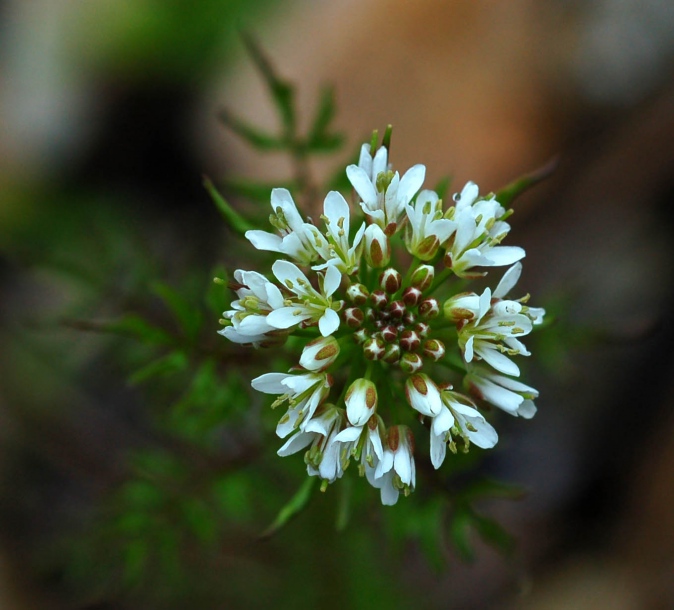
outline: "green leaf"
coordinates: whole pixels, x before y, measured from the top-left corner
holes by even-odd
[[[137,385],[153,377],[161,375],[169,375],[185,369],[188,364],[188,360],[185,354],[181,351],[175,351],[154,360],[131,375],[127,380],[130,385]]]
[[[208,177],[204,177],[203,182],[204,186],[208,192],[230,228],[237,233],[242,235],[247,231],[255,228],[237,212],[233,209],[217,190],[211,181]]]
[[[470,502],[478,499],[487,498],[499,498],[515,500],[521,500],[526,496],[527,492],[525,488],[494,479],[483,478],[467,486],[465,490],[461,493],[461,499]]]
[[[310,499],[313,488],[316,481],[316,477],[307,477],[298,490],[288,503],[281,509],[273,522],[260,536],[262,539],[271,537],[280,529],[287,524],[287,522],[301,511],[306,505]]]
[[[218,113],[218,117],[221,122],[254,148],[263,151],[277,151],[287,149],[287,143],[286,139],[266,133],[238,118],[225,109],[221,109]]]
[[[344,140],[343,134],[337,133],[328,133],[328,128],[335,114],[335,109],[334,88],[325,85],[321,90],[319,102],[315,116],[307,138],[306,149],[315,152],[331,152],[339,148],[342,144]]]
[[[229,278],[228,272],[224,266],[216,266],[212,271],[211,275],[214,279],[208,286],[205,297],[205,304],[209,311],[214,314],[219,316],[227,309],[230,301],[229,296],[228,284]]]
[[[173,336],[161,328],[153,325],[143,318],[134,314],[130,314],[118,320],[110,322],[101,322],[82,320],[62,320],[63,325],[73,329],[92,332],[107,333],[133,338],[142,342],[158,346],[165,346],[174,344],[175,340]]]
[[[268,183],[264,183],[256,180],[250,180],[237,178],[223,180],[223,186],[241,196],[251,200],[266,204],[270,203],[271,192],[273,188],[281,187],[293,191],[296,187],[296,183],[292,181]]]
[[[505,528],[495,520],[478,514],[473,511],[473,523],[475,528],[483,540],[505,555],[510,555],[515,548],[515,541],[512,535],[505,530]]]
[[[466,507],[459,505],[455,509],[451,517],[449,530],[450,538],[454,545],[458,554],[464,561],[471,562],[475,559],[475,552],[470,538],[471,532],[471,511]]]
[[[205,505],[203,501],[197,498],[187,498],[182,503],[182,509],[189,529],[202,543],[210,543],[215,540],[217,533],[217,525],[212,511]]]
[[[277,74],[271,63],[262,50],[260,46],[251,34],[244,32],[242,38],[248,52],[268,87],[276,104],[284,127],[286,136],[294,134],[295,129],[294,88],[289,82],[281,79]],[[288,137],[285,141],[289,141]]]
[[[529,189],[550,176],[557,167],[558,160],[555,158],[540,168],[515,180],[496,192],[496,198],[503,207],[508,208],[517,197]]]
[[[197,337],[202,323],[201,313],[196,306],[192,304],[187,300],[177,291],[165,283],[157,281],[152,284],[151,288],[152,292],[164,301],[165,304],[174,316],[184,334],[189,340],[194,341]]]
[[[130,541],[126,544],[123,552],[124,560],[124,579],[127,585],[135,585],[140,581],[145,570],[149,553],[149,549],[147,541],[142,539],[135,539]]]

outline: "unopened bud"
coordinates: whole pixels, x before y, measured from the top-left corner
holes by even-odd
[[[393,301],[389,306],[388,311],[390,314],[391,318],[396,319],[401,319],[407,311],[405,304],[401,301]]]
[[[416,372],[421,369],[423,365],[423,361],[420,355],[412,352],[404,352],[399,361],[399,365],[401,369],[404,372],[408,374],[412,374]]]
[[[376,224],[371,224],[366,229],[364,235],[364,254],[366,262],[370,267],[377,268],[381,268],[387,265],[390,260],[390,250],[389,239],[382,229]]]
[[[400,345],[403,350],[412,352],[418,348],[420,344],[420,338],[414,330],[404,330],[400,335]]]
[[[375,290],[370,296],[370,300],[372,304],[375,309],[381,309],[385,307],[388,303],[388,297],[383,290]]]
[[[417,305],[422,296],[422,292],[418,288],[411,286],[413,287],[407,287],[404,291],[402,297],[403,302],[407,305],[413,307]]]
[[[364,310],[364,315],[366,320],[370,322],[374,321],[375,317],[375,313],[373,309],[369,307]]]
[[[437,252],[440,245],[439,239],[434,235],[429,235],[418,245],[414,253],[419,258],[422,260],[429,260],[433,258]]]
[[[348,287],[346,293],[348,298],[352,303],[356,305],[360,305],[364,304],[367,300],[369,296],[369,292],[365,286],[361,284],[353,284]]]
[[[362,378],[354,381],[348,388],[345,398],[347,417],[350,423],[354,426],[362,426],[368,421],[376,409],[378,400],[376,386],[372,381]]]
[[[480,307],[480,297],[474,293],[460,293],[447,300],[443,305],[444,317],[454,322],[470,321],[479,315]]]
[[[391,364],[397,362],[401,358],[402,351],[398,343],[392,343],[387,346],[385,352],[383,359],[386,362]]]
[[[414,329],[419,336],[419,337],[423,338],[427,337],[428,333],[430,329],[429,325],[423,322],[419,322],[415,325]]]
[[[440,308],[439,303],[436,298],[431,297],[425,299],[420,302],[418,308],[418,312],[421,317],[425,319],[431,319],[435,317],[440,314]]]
[[[309,342],[305,347],[300,358],[299,363],[305,369],[315,372],[324,370],[334,362],[339,354],[340,350],[337,340],[331,336],[326,337],[320,337]]]
[[[398,336],[398,332],[397,328],[393,325],[388,325],[383,327],[381,331],[381,335],[383,340],[388,343],[391,343],[396,340],[397,336]]]
[[[433,266],[429,265],[421,265],[415,270],[410,279],[410,284],[423,292],[430,287],[434,279],[435,271]]]
[[[366,329],[361,328],[355,332],[353,336],[356,343],[359,344],[363,344],[369,338],[369,334]]]
[[[361,309],[356,307],[351,307],[344,310],[343,315],[345,323],[351,328],[357,329],[363,324],[364,320],[364,315]]]
[[[377,337],[372,337],[363,342],[363,355],[369,360],[379,360],[383,358],[385,351],[385,344],[381,338]]]
[[[410,311],[406,311],[402,319],[403,323],[407,325],[411,325],[415,323],[416,321],[416,316]]]
[[[379,279],[380,287],[389,294],[394,294],[400,289],[402,282],[402,276],[395,268],[388,268],[380,275]]]
[[[428,357],[435,361],[439,361],[442,357],[443,358],[446,352],[444,344],[440,341],[435,339],[431,339],[426,341],[423,346],[423,354]]]

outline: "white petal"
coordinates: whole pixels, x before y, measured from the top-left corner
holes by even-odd
[[[520,375],[519,367],[511,360],[506,356],[494,348],[488,347],[482,342],[477,342],[476,351],[484,360],[486,362],[498,371],[507,375],[518,376]]]
[[[533,401],[528,399],[523,401],[517,411],[518,415],[526,419],[530,419],[534,416],[537,411],[537,409]]]
[[[363,429],[363,426],[349,426],[336,435],[333,442],[342,442],[340,443],[352,442],[358,439],[362,433]]]
[[[521,276],[522,268],[522,264],[518,262],[505,272],[497,287],[494,291],[493,296],[496,298],[504,298],[516,284]]]
[[[290,192],[284,188],[273,188],[271,195],[271,202],[272,208],[275,212],[277,207],[281,207],[288,225],[293,231],[299,231],[304,223],[304,221],[298,211],[295,203]]]
[[[382,145],[376,152],[373,160],[371,166],[371,174],[372,178],[375,183],[379,173],[387,171],[388,167],[388,150]]]
[[[314,433],[297,432],[298,433],[289,438],[277,452],[278,456],[285,456],[293,454],[308,446],[316,436]]]
[[[473,181],[468,181],[460,194],[454,196],[457,210],[467,207],[472,205],[475,200],[478,197],[479,191],[478,187]]]
[[[339,287],[342,278],[342,274],[336,266],[330,265],[326,268],[323,285],[324,295],[327,297],[331,296]]]
[[[364,143],[361,147],[359,157],[358,166],[364,170],[370,176],[372,172],[373,158],[371,152],[369,143]]]
[[[260,230],[247,230],[245,236],[256,249],[267,251],[281,252],[282,237]]]
[[[424,165],[418,164],[408,170],[401,179],[398,188],[398,200],[404,204],[407,204],[421,187],[424,181],[426,169]]]
[[[320,333],[321,331],[322,336],[327,337],[338,329],[340,322],[339,315],[332,308],[327,308],[321,317],[318,322]]]
[[[443,437],[431,433],[430,442],[430,455],[432,464],[435,469],[439,469],[445,459],[447,447]]]
[[[466,342],[464,348],[464,352],[463,356],[466,363],[470,363],[473,359],[474,355],[473,350],[474,338],[475,337],[471,335]]]
[[[525,257],[526,253],[521,247],[513,246],[496,246],[484,252],[485,256],[490,260],[494,266],[498,266],[509,265]]]
[[[329,225],[335,234],[338,229],[338,223],[343,217],[344,221],[343,228],[347,236],[349,232],[350,216],[350,210],[348,204],[340,192],[334,191],[330,191],[327,195],[324,201],[324,214],[330,221]]]
[[[371,180],[365,171],[361,168],[355,165],[349,165],[346,169],[347,177],[363,202],[369,203],[377,201],[377,194],[374,186]]]
[[[402,482],[409,485],[411,481],[411,459],[412,459],[408,452],[403,450],[399,447],[398,451],[395,452],[394,457],[394,469],[399,476]]]
[[[302,321],[311,318],[311,314],[304,311],[295,306],[291,306],[289,307],[283,307],[273,311],[267,315],[267,322],[276,329],[286,329],[298,324]]]
[[[476,432],[469,431],[468,434],[470,441],[482,449],[488,449],[494,447],[498,441],[498,435],[496,431],[483,417],[478,418],[468,418],[471,424],[476,428]]]
[[[285,394],[287,391],[287,387],[281,383],[286,379],[291,376],[284,373],[266,373],[252,380],[251,384],[254,389],[261,392],[271,394]]]
[[[399,496],[398,490],[394,488],[391,481],[387,481],[381,488],[381,501],[383,505],[391,506],[396,504]]]
[[[272,266],[272,271],[281,284],[296,293],[300,290],[303,295],[304,293],[300,286],[300,281],[308,283],[308,281],[306,277],[296,265],[288,261],[282,260],[276,260]]]

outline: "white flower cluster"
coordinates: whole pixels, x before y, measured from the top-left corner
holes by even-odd
[[[528,296],[515,300],[506,298],[520,277],[523,248],[500,245],[511,229],[506,220],[509,214],[493,195],[480,198],[476,184],[469,182],[446,209],[436,192],[422,189],[426,167],[416,164],[401,177],[389,167],[387,147],[374,150],[364,143],[358,164],[345,168],[359,201],[354,214],[344,197],[334,190],[325,197],[320,227],[302,218],[288,189],[272,190],[270,222],[277,232],[249,231],[245,235],[256,248],[281,254],[272,266],[273,280],[253,271],[236,270],[232,287],[238,297],[224,315],[226,326],[219,332],[235,343],[264,347],[282,346],[290,334],[308,338],[297,363],[288,373],[268,373],[254,379],[251,385],[258,391],[278,396],[272,406],[288,405],[275,430],[285,442],[278,452],[282,457],[303,450],[309,475],[321,477],[324,487],[342,476],[353,458],[359,463],[359,473],[380,490],[382,504],[395,504],[401,491],[406,495],[415,488],[415,442],[412,427],[419,418],[428,430],[430,460],[437,470],[448,452],[467,451],[471,444],[486,449],[497,444],[498,434],[479,409],[487,403],[518,417],[532,418],[538,391],[517,380],[521,372],[512,357],[531,355],[520,339],[543,321],[544,309],[527,306]],[[493,291],[455,293],[457,283],[486,275],[486,268],[510,266]],[[402,273],[391,261],[412,260]],[[461,355],[459,366],[447,347]],[[406,418],[403,423],[388,421],[393,417]]]

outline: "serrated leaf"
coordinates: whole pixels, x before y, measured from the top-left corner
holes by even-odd
[[[540,168],[515,180],[496,192],[496,198],[504,208],[508,208],[517,197],[529,189],[550,176],[557,167],[558,161],[556,158]]]
[[[242,38],[248,52],[268,87],[275,103],[283,124],[287,137],[295,132],[294,88],[291,83],[280,78],[277,74],[271,63],[262,50],[260,46],[250,33],[243,32]]]
[[[311,493],[316,481],[316,477],[307,477],[298,490],[291,499],[279,512],[277,516],[270,526],[259,536],[263,539],[271,537],[273,535],[284,526],[305,507],[311,497]]]
[[[151,289],[153,293],[162,299],[167,307],[173,314],[179,326],[187,338],[192,341],[196,339],[201,326],[201,312],[192,304],[188,301],[177,291],[165,283],[156,281],[152,284]]]
[[[246,231],[255,228],[237,212],[233,209],[217,190],[209,178],[204,176],[203,180],[203,184],[228,225],[232,230],[241,235],[244,235]]]
[[[188,360],[185,354],[180,351],[175,351],[154,360],[131,375],[128,379],[129,385],[137,385],[155,376],[172,374],[185,369],[188,364]]]

